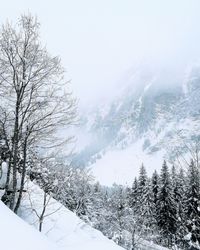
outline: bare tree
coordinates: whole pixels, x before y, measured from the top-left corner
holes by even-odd
[[[44,46],[43,48],[39,39],[39,24],[36,18],[29,15],[22,15],[16,27],[8,23],[2,27],[0,35],[0,86],[1,108],[7,119],[3,121],[8,144],[10,153],[8,163],[7,183],[10,183],[11,173],[12,175],[12,193],[10,201],[10,208],[17,213],[21,200],[24,187],[27,165],[27,153],[29,148],[35,146],[43,148],[57,146],[69,141],[69,138],[58,138],[58,129],[73,124],[76,117],[76,103],[68,89],[68,84],[64,80],[64,70],[61,65],[59,57],[51,57]],[[17,176],[19,172],[21,176],[19,191]],[[19,195],[16,202],[16,195],[18,190]],[[5,192],[9,191],[7,185]]]
[[[61,209],[62,209],[63,205],[59,204],[53,199],[51,194],[49,193],[47,193],[47,189],[43,191],[40,191],[41,193],[40,197],[42,198],[38,201],[37,202],[39,203],[34,204],[34,198],[31,197],[31,192],[28,191],[28,195],[30,206],[30,208],[35,215],[37,219],[38,220],[34,223],[38,224],[38,229],[41,233],[42,231],[43,225],[45,218],[46,218],[56,213]]]

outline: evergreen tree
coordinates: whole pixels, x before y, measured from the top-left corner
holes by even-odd
[[[159,186],[159,177],[157,171],[155,170],[152,176],[152,186],[153,200],[155,207],[156,209],[157,207],[158,196]]]
[[[135,178],[131,189],[130,188],[128,197],[129,201],[129,205],[130,207],[133,211],[136,216],[137,211],[138,201],[138,182],[137,178]]]
[[[137,199],[136,207],[137,225],[137,229],[143,237],[150,239],[151,235],[152,236],[155,229],[156,222],[155,217],[155,212],[154,195],[153,195],[151,182],[148,178],[147,175],[146,170],[143,164],[141,165],[140,172],[138,181],[137,194],[138,192]],[[134,185],[135,187],[136,183],[136,181]]]
[[[158,222],[158,200],[159,184],[159,176],[156,170],[155,170],[152,176],[151,182],[151,184],[152,182],[151,187],[153,198],[153,207],[154,209],[153,214],[155,222],[154,227],[154,235],[155,233],[154,239],[155,243],[158,243],[159,242],[158,225],[157,220]]]
[[[177,227],[176,234],[174,235],[176,244],[180,245],[182,248],[184,246],[182,245],[184,234],[185,236],[186,228],[185,207],[185,203],[186,199],[185,194],[185,182],[184,173],[182,168],[178,171],[180,172],[177,171],[174,165],[173,165],[171,170],[172,188],[172,192],[175,204],[176,210],[176,215],[177,219],[176,223]]]
[[[160,184],[158,196],[158,214],[157,221],[161,236],[163,236],[163,240],[165,245],[169,246],[168,247],[172,245],[173,239],[174,234],[175,234],[177,229],[176,224],[177,219],[176,216],[176,207],[172,191],[172,185],[168,167],[165,160],[162,166],[160,178]]]
[[[142,196],[141,199],[141,205],[139,213],[140,218],[142,218],[142,224],[139,226],[142,226],[143,236],[144,234],[145,238],[150,240],[154,233],[156,228],[155,209],[154,199],[152,189],[151,181],[147,179],[145,187],[143,190],[144,191]]]
[[[135,209],[135,214],[139,217],[138,220],[140,227],[143,221],[142,215],[143,213],[144,198],[144,193],[145,195],[146,191],[147,178],[148,180],[146,170],[143,164],[142,165],[140,169],[139,177],[138,181],[137,196],[137,201]]]
[[[199,170],[197,164],[196,165],[192,159],[188,171],[188,180],[186,194],[187,199],[186,206],[187,218],[188,218],[187,222],[187,226],[189,233],[190,237],[190,241],[189,243],[194,246],[198,246],[200,243],[200,181],[200,177]]]
[[[140,169],[139,175],[138,184],[140,190],[139,191],[145,186],[147,179],[147,173],[145,168],[143,164],[142,165]]]
[[[113,185],[112,189],[110,191],[109,197],[106,209],[107,213],[106,218],[108,223],[109,221],[109,225],[107,225],[108,233],[109,238],[112,238],[115,242],[121,246],[125,245],[123,234],[124,230],[126,230],[126,205],[127,207],[126,199],[126,195],[124,187],[120,185]]]
[[[177,243],[181,243],[180,246],[180,247],[184,247],[184,241],[183,239],[186,232],[187,231],[186,226],[186,202],[187,204],[186,197],[186,181],[182,167],[177,174],[176,185],[174,189],[174,195],[177,208],[177,218],[178,216],[177,227],[178,227],[176,235],[177,239]]]
[[[148,177],[147,179],[147,173],[145,168],[143,164],[142,165],[140,169],[138,182],[138,186],[137,190],[138,188],[137,194],[138,192],[138,198],[139,204],[140,206],[140,202],[142,197],[144,193],[144,191],[147,181]]]

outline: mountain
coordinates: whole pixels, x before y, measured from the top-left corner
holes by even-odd
[[[113,182],[125,184],[126,183],[130,184],[138,173],[138,170],[142,163],[146,164],[147,171],[151,174],[155,169],[159,169],[162,164],[163,158],[172,163],[183,154],[187,153],[186,144],[190,141],[198,141],[200,137],[200,65],[193,65],[182,70],[172,69],[165,69],[153,70],[146,68],[136,70],[125,78],[123,82],[123,87],[118,89],[118,94],[109,102],[100,104],[82,116],[82,128],[91,139],[85,147],[83,147],[73,160],[75,164],[89,167],[100,182],[106,185],[111,185]]]

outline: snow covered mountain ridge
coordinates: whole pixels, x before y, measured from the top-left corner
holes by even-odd
[[[148,172],[152,173],[154,169],[161,166],[163,159],[173,162],[176,158],[178,152],[185,152],[184,144],[191,139],[194,141],[199,139],[200,119],[200,65],[196,64],[178,74],[172,70],[161,70],[158,72],[145,71],[137,70],[125,80],[123,88],[120,89],[114,100],[106,104],[103,104],[95,108],[82,118],[84,129],[92,139],[79,153],[74,160],[76,164],[89,166],[96,177],[104,184],[109,185],[114,182],[119,183],[131,183],[134,177],[138,174],[138,170],[142,163],[146,165]]]

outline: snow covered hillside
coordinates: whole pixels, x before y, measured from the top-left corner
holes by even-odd
[[[46,196],[47,200],[46,205],[44,206],[44,201],[45,193],[35,184],[27,180],[26,185],[26,191],[24,194],[22,203],[18,215],[22,218],[20,218],[15,214],[6,206],[0,201],[0,216],[1,214],[0,232],[1,236],[0,249],[7,250],[56,250],[60,249],[75,250],[91,250],[95,249],[114,250],[121,250],[123,249],[107,238],[100,232],[94,229],[80,219],[73,213],[63,206],[50,196]],[[42,234],[38,230],[40,221],[42,221]],[[46,210],[42,219],[40,217],[45,207]],[[1,186],[4,181],[5,178],[1,178]],[[3,170],[5,170],[5,164],[3,164]],[[6,173],[5,171],[2,177],[5,177]],[[23,239],[23,245],[22,242],[22,237]]]
[[[41,234],[32,227],[30,226],[17,216],[11,211],[0,201],[0,221],[1,219],[0,228],[0,233],[1,237],[0,244],[0,249],[3,250],[57,250],[57,248],[55,244],[49,242],[47,238]]]
[[[115,244],[115,243],[104,236],[98,231],[92,228],[81,220],[74,214],[67,209],[61,206],[61,204],[52,199],[48,206],[48,210],[45,215],[43,232],[39,233],[36,229],[26,223],[26,222],[37,227],[38,223],[38,219],[34,211],[40,212],[43,200],[43,193],[36,185],[31,185],[32,189],[27,193],[20,211],[20,216],[26,221],[24,221],[11,211],[0,200],[0,213],[1,217],[0,230],[1,238],[0,249],[5,250],[56,250],[60,249],[75,250],[91,250],[95,249],[114,250],[124,249]]]
[[[94,163],[90,165],[92,173],[98,180],[102,185],[110,186],[114,183],[126,185],[130,185],[133,183],[134,177],[138,177],[140,168],[142,163],[146,166],[149,175],[152,175],[155,169],[162,165],[162,160],[163,160],[161,152],[150,155],[145,153],[142,149],[142,141],[139,141],[125,149],[111,149],[104,155]]]
[[[39,223],[38,217],[43,209],[43,203],[44,193],[36,184],[29,183],[27,187],[29,187],[24,197],[22,205],[19,212],[21,219],[7,208],[1,201],[0,206],[1,222],[0,227],[1,241],[0,245],[2,250],[81,250],[122,250],[123,248],[117,245],[111,240],[107,239],[102,233],[94,229],[80,219],[73,213],[52,198],[48,204],[43,223],[43,228],[42,233],[40,233],[32,227],[30,225],[31,225],[37,228]],[[141,240],[137,243],[141,250],[166,250],[166,248],[161,247],[149,242]],[[26,242],[26,243],[22,245],[22,237]],[[24,220],[30,224],[26,224],[23,220]]]
[[[123,248],[117,245],[106,237],[99,231],[84,222],[73,213],[66,208],[57,201],[40,189],[38,185],[33,183],[27,177],[25,189],[26,191],[23,195],[22,203],[17,214],[23,219],[21,219],[0,201],[0,213],[1,217],[0,230],[3,239],[0,244],[0,250],[3,245],[5,250],[60,250],[91,250],[95,249],[114,250],[122,250]],[[146,241],[141,238],[137,238],[136,243],[140,250],[156,250],[165,249],[150,242]],[[4,184],[6,172],[6,164],[3,164],[3,176],[0,183],[2,185]],[[22,246],[22,237],[26,239]],[[39,228],[42,233],[37,232]],[[27,225],[24,221],[28,222]],[[11,242],[8,241],[12,238]]]
[[[47,212],[45,213],[42,232],[53,242],[57,244],[57,249],[78,250],[102,250],[100,249],[109,250],[122,250],[123,248],[119,247],[112,241],[108,239],[100,232],[94,229],[80,219],[73,213],[52,198],[48,204]],[[43,196],[44,194],[38,186],[31,184],[30,183],[28,191],[25,196],[19,214],[22,218],[30,224],[38,228],[39,221],[37,215],[40,214],[43,207]],[[40,248],[36,248],[37,250]]]
[[[113,100],[107,103],[104,103],[95,108],[82,118],[85,133],[92,139],[77,155],[74,161],[77,165],[81,165],[89,166],[93,173],[102,184],[110,185],[114,182],[122,184],[131,184],[135,176],[137,176],[139,168],[143,162],[150,175],[156,169],[160,168],[164,159],[172,163],[177,158],[177,154],[185,153],[185,148],[184,144],[188,141],[196,141],[200,136],[200,65],[194,65],[188,69],[183,69],[182,73],[161,71],[151,71],[139,70],[125,79],[124,86]]]

